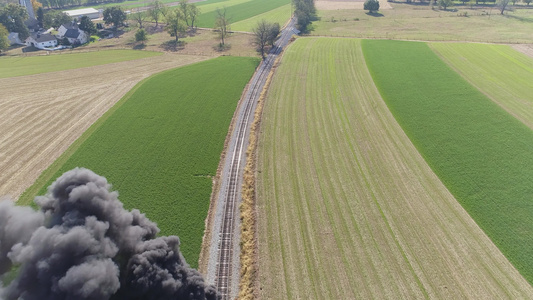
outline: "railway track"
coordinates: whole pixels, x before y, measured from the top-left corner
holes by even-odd
[[[248,90],[243,99],[235,129],[232,135],[221,180],[221,191],[219,195],[216,215],[213,230],[214,234],[211,243],[207,278],[214,283],[223,299],[234,299],[238,293],[239,270],[238,266],[239,258],[239,212],[238,208],[241,201],[241,185],[246,156],[245,152],[248,146],[249,129],[253,119],[253,115],[257,103],[273,64],[277,57],[288,43],[293,34],[298,33],[294,27],[295,19],[293,18],[283,30],[273,49],[263,61],[252,78]]]

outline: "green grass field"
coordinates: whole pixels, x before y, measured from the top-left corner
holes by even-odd
[[[329,36],[344,36],[366,38],[401,39],[431,41],[465,41],[511,43],[532,43],[530,34],[533,30],[533,10],[523,8],[506,12],[505,16],[500,15],[496,8],[479,6],[472,9],[468,6],[456,6],[457,11],[432,10],[428,5],[417,3],[410,4],[389,2],[393,9],[382,9],[378,12],[383,16],[376,16],[368,15],[364,10],[324,10],[317,13],[321,21],[313,22],[314,30],[310,35]],[[466,12],[469,17],[463,17],[459,15]]]
[[[258,15],[238,22],[231,24],[231,29],[235,31],[242,31],[251,32],[252,30],[257,24],[260,20],[264,19],[274,23],[279,23],[281,27],[290,19],[292,9],[290,4],[285,5],[272,10]]]
[[[424,43],[392,41],[364,40],[363,45],[365,57],[377,86],[391,111],[412,141],[438,176],[472,217],[531,284],[533,280],[533,204],[531,197],[533,193],[532,179],[533,175],[533,131],[506,112],[462,78],[448,66]]]
[[[17,57],[0,57],[0,78],[20,76],[73,69],[125,61],[155,56],[163,54],[159,52],[127,50],[110,50],[108,51],[101,51],[82,53],[67,53],[55,54],[47,56]]]
[[[290,18],[290,11],[289,0],[208,0],[195,3],[200,9],[200,14],[198,18],[198,27],[202,27],[213,28],[216,16],[216,9],[226,7],[228,16],[230,17],[233,24],[242,21],[246,20],[250,21],[243,24],[236,24],[236,28],[232,28],[232,30],[243,31],[251,31],[251,28],[256,24],[259,19],[255,20],[255,16],[262,15],[261,17],[273,22],[285,23]],[[119,5],[124,9],[129,10],[140,7],[146,7],[151,1],[146,2],[132,1],[127,1],[120,4],[114,3],[110,3],[97,6],[99,8],[104,8]],[[174,0],[160,0],[167,4],[177,2]]]
[[[238,3],[240,4],[233,4],[234,0],[231,2],[223,2],[199,7],[201,10],[201,14],[198,18],[198,27],[202,27],[213,28],[215,23],[216,15],[216,9],[226,7],[227,11],[227,15],[232,23],[248,19],[286,5],[291,2],[288,0],[254,0]]]
[[[131,1],[125,1],[117,3],[110,3],[95,5],[83,5],[72,9],[88,8],[90,7],[97,8],[101,8],[106,9],[104,8],[115,6],[121,6],[124,10],[128,10],[141,7],[146,7],[150,5],[155,0],[144,1],[135,0]],[[226,3],[230,3],[235,0],[208,0],[195,3],[198,7],[204,5],[224,2]],[[165,4],[174,3],[179,2],[174,0],[159,0]],[[247,0],[245,1],[251,1]]]
[[[262,117],[257,162],[258,293],[262,299],[482,299],[528,298],[533,294],[533,289],[474,222],[429,167],[394,118],[378,91],[367,68],[359,39],[299,38],[287,49],[272,81]]]
[[[528,126],[533,129],[533,59],[521,53],[506,45],[477,44],[469,43],[433,43],[429,44],[440,56],[466,79],[497,103]]]
[[[105,176],[118,192],[127,209],[137,208],[158,224],[162,235],[178,235],[182,241],[181,250],[190,265],[196,267],[201,246],[205,220],[209,204],[213,177],[216,171],[229,125],[242,91],[256,68],[258,60],[253,58],[221,57],[216,59],[160,73],[139,84],[117,104],[117,108],[101,122],[95,124],[96,128],[65,162],[54,163],[21,198],[23,204],[34,198],[36,189],[39,195],[45,193],[45,188],[62,173],[77,166],[89,168],[98,174]]]

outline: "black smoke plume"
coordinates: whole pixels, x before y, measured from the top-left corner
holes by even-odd
[[[77,168],[62,175],[49,187],[46,196],[36,197],[35,201],[41,210],[35,211],[30,208],[16,206],[10,201],[0,201],[0,275],[6,285],[0,285],[0,300],[46,300],[77,299],[81,300],[128,299],[220,299],[214,287],[206,284],[199,272],[189,267],[179,250],[179,238],[175,236],[155,237],[159,230],[156,225],[137,210],[127,211],[118,199],[118,193],[113,191],[105,178],[85,169]]]

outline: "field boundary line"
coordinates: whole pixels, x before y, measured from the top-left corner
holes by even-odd
[[[209,258],[209,251],[212,235],[212,228],[214,224],[214,216],[218,202],[219,192],[220,194],[221,178],[225,163],[225,159],[228,153],[230,143],[232,138],[232,134],[236,126],[237,120],[239,116],[238,113],[243,104],[243,100],[251,85],[249,81],[244,88],[232,118],[224,143],[224,147],[221,153],[220,158],[215,177],[213,179],[213,185],[207,217],[205,223],[205,228],[198,265],[198,270],[205,275],[207,274],[207,266]],[[259,66],[259,64],[256,69],[256,73]]]
[[[52,177],[90,136],[101,127],[103,123],[117,111],[122,105],[126,103],[137,90],[148,80],[157,75],[174,70],[174,69],[196,64],[202,61],[192,63],[180,66],[161,71],[151,75],[139,81],[119,100],[101,116],[79,137],[51,164],[45,169],[33,183],[33,184],[24,191],[17,200],[17,205],[34,205],[33,200],[43,186],[52,179]]]
[[[463,72],[455,66],[452,63],[448,58],[443,55],[433,46],[433,42],[428,42],[427,44],[434,53],[447,65],[458,74],[466,81],[469,83],[494,103],[528,127],[533,129],[530,124],[528,124],[527,120],[523,118],[515,112],[502,105],[494,96],[485,91],[478,85],[473,81]],[[513,48],[513,50],[519,52],[519,51]],[[510,47],[512,46],[507,45]]]
[[[239,285],[239,293],[237,299],[257,299],[256,283],[257,261],[258,257],[257,246],[257,223],[256,200],[256,165],[257,141],[260,129],[262,113],[269,87],[281,57],[280,55],[275,61],[268,76],[258,101],[256,109],[254,113],[254,120],[251,126],[249,138],[249,145],[246,153],[247,157],[246,164],[244,170],[242,190],[242,202],[240,206],[241,230],[240,280]]]
[[[50,181],[52,177],[88,138],[117,110],[130,99],[137,89],[149,79],[160,73],[156,73],[141,80],[114,105],[99,118],[77,139],[47,168],[41,174],[33,184],[24,191],[17,201],[17,205],[33,205],[32,201],[42,187],[46,182]],[[167,70],[162,72],[167,72]]]

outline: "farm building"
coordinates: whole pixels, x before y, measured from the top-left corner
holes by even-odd
[[[67,30],[63,37],[63,38],[67,38],[71,44],[83,44],[87,42],[88,40],[87,35],[84,31],[80,30],[71,29]]]
[[[62,38],[66,33],[69,30],[79,30],[79,28],[76,22],[71,22],[73,23],[62,24],[58,29],[58,35],[57,33],[58,38]]]
[[[46,50],[49,48],[53,48],[53,47],[57,46],[58,43],[56,38],[50,34],[32,34],[31,36],[26,39],[26,45],[29,46],[33,46],[39,49]]]
[[[65,11],[62,11],[74,19],[81,19],[82,16],[86,16],[90,18],[91,19],[97,19],[101,17],[101,13],[100,11],[93,8],[87,8],[83,9]]]
[[[74,22],[70,23],[61,25],[58,30],[58,35],[56,36],[60,39],[67,38],[71,44],[83,44],[87,42],[88,41],[88,37],[87,33],[80,29],[79,29],[78,25]]]

